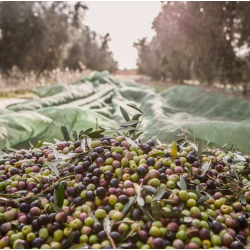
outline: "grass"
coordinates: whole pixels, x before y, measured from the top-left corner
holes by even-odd
[[[32,98],[36,96],[29,91],[34,88],[47,86],[59,84],[70,84],[79,80],[90,73],[90,71],[83,67],[81,70],[70,70],[66,68],[65,70],[57,69],[51,71],[47,71],[43,72],[39,77],[32,71],[28,73],[24,73],[20,71],[17,67],[13,67],[12,69],[5,73],[0,73],[0,98],[23,98],[27,99]]]

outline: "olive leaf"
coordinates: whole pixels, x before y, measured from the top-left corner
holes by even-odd
[[[90,128],[86,130],[85,129],[84,134],[88,134],[93,131],[93,128]]]
[[[147,185],[143,185],[142,187],[144,188],[142,189],[151,194],[155,194],[157,191],[157,189],[151,186]]]
[[[63,183],[59,183],[58,187],[57,188],[57,200],[56,205],[57,205],[61,208],[62,208],[64,200],[65,192],[64,184]]]
[[[57,167],[53,164],[51,162],[47,161],[46,164],[55,174],[58,178],[60,174]]]
[[[201,191],[206,194],[206,196],[210,199],[214,199],[213,196],[211,196],[208,192],[204,191]]]
[[[110,234],[111,233],[112,225],[112,224],[109,218],[109,214],[108,216],[107,214],[103,221],[104,230],[106,233],[109,240],[110,241],[113,248],[116,249],[116,246],[113,239],[112,238]]]
[[[42,139],[44,140],[39,141],[35,144],[34,148],[40,148],[46,140],[47,139]],[[55,140],[55,139],[54,138],[54,140]]]
[[[210,198],[206,196],[202,196],[204,197],[200,197],[197,202],[197,205],[200,205],[204,202]]]
[[[157,144],[161,146],[162,144],[160,140],[158,139],[156,139],[156,142],[159,143]]]
[[[124,216],[125,217],[127,213],[132,206],[135,202],[137,197],[137,195],[136,195],[130,199],[128,203],[126,203],[122,211],[122,213]]]
[[[161,214],[162,214],[166,217],[173,218],[171,217],[178,218],[184,218],[185,216],[185,215],[180,213],[174,212],[167,212],[163,210],[162,209]]]
[[[87,144],[89,148],[90,149],[91,149],[91,145],[92,139],[91,138],[87,136]]]
[[[21,198],[21,196],[20,195],[10,194],[0,194],[0,197],[13,198]]]
[[[162,198],[166,191],[165,187],[161,186],[163,187],[159,187],[154,197],[154,200],[160,200]]]
[[[185,140],[185,138],[181,138],[177,140],[176,139],[176,143],[180,143],[184,141],[186,142],[183,143],[179,146],[182,147],[188,142],[186,141]]]
[[[120,132],[126,132],[131,131],[136,129],[133,127],[127,126],[129,127],[120,127],[115,131]]]
[[[145,206],[139,206],[138,204],[138,208],[146,215],[152,220],[154,221],[155,220],[149,211]]]
[[[134,185],[135,190],[137,194],[137,200],[136,198],[137,203],[141,206],[144,206],[145,204],[145,202],[141,195],[142,183],[141,183],[140,187],[137,183],[133,183]]]
[[[138,124],[140,122],[137,120],[133,120],[120,124],[120,127],[126,127]]]
[[[135,106],[130,104],[128,104],[126,105],[134,109],[143,114],[144,114],[142,110],[141,110]]]
[[[99,221],[95,215],[94,216],[93,212],[89,211],[88,214],[94,221],[96,223],[100,222]]]
[[[192,168],[190,167],[188,167],[188,177],[191,178],[192,178],[193,174]]]
[[[118,181],[120,182],[124,169],[124,165],[122,165],[120,169],[120,171],[118,177]]]
[[[171,155],[174,161],[177,157],[177,145],[175,141],[173,141],[171,147]]]
[[[53,153],[55,157],[55,159],[59,159],[60,158],[60,154],[59,153],[55,148],[56,147],[52,147]]]
[[[158,200],[153,200],[151,203],[151,207],[153,216],[156,221],[162,220],[161,219],[161,210],[159,205],[157,201]]]
[[[72,134],[75,141],[79,139],[79,137],[76,131],[77,130],[72,130]]]
[[[106,131],[104,129],[100,129],[102,130],[98,130],[90,133],[87,135],[91,138],[99,138],[104,136],[102,133]]]
[[[180,186],[181,190],[187,190],[187,187],[186,182],[182,175],[180,175]]]
[[[55,208],[57,209],[57,206],[60,210],[62,208],[64,200],[64,183],[59,183],[58,187],[56,187],[55,186],[53,195],[54,199],[54,203],[52,203],[56,206]]]
[[[129,248],[130,246],[130,244],[126,243],[121,243],[117,245],[118,247],[123,248]]]
[[[178,208],[182,211],[186,204],[184,201],[181,201],[178,206]]]
[[[56,213],[63,212],[63,210],[55,204],[53,203],[51,203],[51,204],[53,208]]]
[[[63,244],[62,244],[61,248],[64,249],[68,249],[74,240],[75,236],[76,236],[76,232],[72,232],[71,234]]]
[[[137,143],[128,137],[125,137],[125,138],[127,141],[128,142],[133,146],[137,147],[138,148],[140,147],[136,144]]]
[[[124,108],[120,106],[120,110],[123,116],[126,121],[130,121],[130,120],[129,116],[127,112]]]
[[[150,156],[150,157],[154,157],[161,156],[161,157],[166,155],[166,153],[162,152],[158,152],[156,153],[155,153],[151,155]]]
[[[132,120],[137,120],[143,115],[141,114],[137,114],[133,116]]]
[[[86,243],[82,243],[82,244],[73,245],[73,246],[68,249],[83,249],[87,244]],[[62,247],[62,249],[63,249],[63,248]]]
[[[211,159],[209,162],[205,161],[202,165],[201,168],[202,172],[202,176],[203,175],[209,170],[211,162]]]
[[[135,140],[140,137],[141,134],[143,134],[143,132],[140,132],[136,134],[133,136],[134,141]]]
[[[240,190],[239,195],[240,202],[244,205],[248,204],[247,203],[245,198],[242,192]]]
[[[207,151],[203,151],[202,153],[207,156],[216,156],[216,154],[212,152]]]
[[[236,154],[235,152],[234,156],[235,154],[235,159],[241,161],[246,161],[246,158],[240,155],[241,154]]]
[[[81,147],[83,150],[84,153],[86,151],[85,146],[86,148],[86,142],[84,137],[81,141]]]
[[[202,139],[201,141],[200,139],[198,146],[198,150],[197,155],[198,153],[198,158],[200,159],[202,155],[203,143]]]
[[[65,141],[70,141],[70,137],[67,127],[64,125],[61,126],[61,130],[63,134],[63,136]]]

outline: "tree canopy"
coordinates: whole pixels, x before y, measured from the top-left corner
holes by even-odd
[[[39,72],[56,68],[68,67],[72,69],[76,69],[80,67],[79,61],[91,69],[114,71],[117,67],[117,63],[113,58],[113,56],[108,46],[109,35],[102,37],[89,29],[84,23],[84,15],[88,8],[82,3],[78,1],[75,5],[65,2],[3,2],[0,2],[0,70],[6,71],[15,65],[23,71],[28,71],[33,70]]]
[[[145,37],[134,44],[139,53],[138,66],[140,72],[151,76],[154,78],[169,78],[177,82],[181,82],[192,79],[198,80],[202,83],[212,84],[218,82],[225,84],[228,83],[250,82],[247,76],[248,62],[249,58],[248,49],[250,41],[250,23],[249,19],[250,9],[250,2],[181,2],[168,1],[167,3],[162,3],[162,7],[160,12],[153,22],[153,29],[157,32],[151,42],[147,43]]]

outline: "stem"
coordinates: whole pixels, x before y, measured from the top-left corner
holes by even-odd
[[[118,225],[124,223],[131,223],[132,224],[136,222],[134,221],[117,221],[119,222],[115,222],[114,225]]]
[[[221,183],[217,182],[214,178],[207,174],[206,174],[209,178],[216,182],[217,184],[222,185]]]

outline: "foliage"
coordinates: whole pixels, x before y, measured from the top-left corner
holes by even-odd
[[[94,35],[92,31],[83,24],[84,16],[87,6],[79,2],[74,5],[66,2],[34,2],[0,2],[0,68],[4,71],[11,69],[14,65],[26,72],[33,70],[39,75],[45,70],[50,70],[67,66],[71,69],[80,69],[80,62],[88,67],[92,69],[114,71],[117,66],[108,47],[108,39]],[[106,40],[99,46],[99,40]]]
[[[177,2],[170,1],[162,4],[162,8],[159,14],[155,19],[153,23],[153,28],[156,34],[150,43],[147,43],[145,37],[134,44],[139,53],[138,65],[140,73],[147,74],[154,78],[169,78],[176,82],[182,82],[185,80],[198,80],[203,83],[211,85],[218,81],[223,84],[231,84],[248,83],[250,80],[249,73],[249,61],[248,47],[250,39],[249,18],[250,6],[250,2]],[[244,56],[239,56],[239,51],[245,51]],[[243,45],[246,50],[241,50]]]

